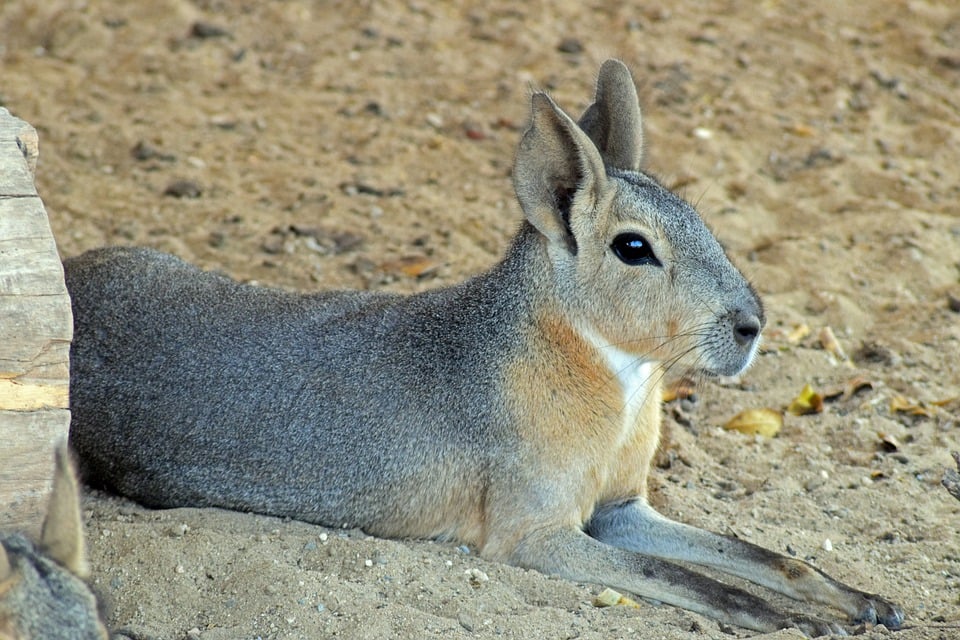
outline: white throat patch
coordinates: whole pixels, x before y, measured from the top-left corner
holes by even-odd
[[[623,396],[623,406],[622,410],[623,424],[619,444],[621,444],[632,431],[639,413],[646,402],[656,374],[655,362],[646,360],[622,350],[603,339],[592,330],[588,329],[581,332],[585,339],[601,353],[611,373],[619,382]]]

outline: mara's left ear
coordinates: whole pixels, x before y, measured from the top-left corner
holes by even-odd
[[[85,577],[90,573],[87,562],[80,508],[78,482],[69,455],[67,444],[63,442],[56,448],[53,485],[46,515],[42,529],[40,548],[51,558],[79,577]]]
[[[623,170],[639,170],[643,156],[643,138],[641,112],[635,84],[627,67],[620,60],[610,59],[602,64],[598,77],[595,102],[589,106],[581,117],[578,124],[588,135],[595,144],[607,166]]]
[[[598,201],[608,182],[603,161],[595,145],[574,121],[568,116],[544,93],[535,93],[531,101],[531,124],[520,141],[513,173],[513,182],[518,199],[528,221],[553,244],[564,246],[573,254],[577,254],[577,241],[570,220],[580,212],[591,210]]]

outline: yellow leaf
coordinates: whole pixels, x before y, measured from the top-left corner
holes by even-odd
[[[805,324],[797,324],[786,335],[786,340],[791,344],[797,344],[809,335],[810,335],[811,331],[810,327]]]
[[[593,601],[593,606],[600,608],[620,605],[624,605],[639,608],[640,605],[635,601],[610,588],[606,588],[597,595]]]
[[[694,382],[686,378],[681,378],[671,382],[663,389],[662,396],[662,401],[668,403],[678,399],[690,398],[695,392],[695,386]]]
[[[738,414],[725,424],[724,428],[728,430],[735,430],[750,435],[760,435],[766,437],[773,437],[779,432],[783,424],[783,416],[781,412],[773,409],[764,408],[746,410]]]
[[[385,262],[380,265],[381,269],[388,273],[396,273],[398,272],[410,277],[417,278],[431,274],[437,270],[438,265],[430,259],[425,256],[406,256]]]
[[[800,137],[813,137],[816,133],[816,129],[803,123],[794,123],[786,129],[793,134]]]
[[[792,400],[787,410],[790,413],[797,416],[823,412],[823,397],[812,388],[808,383],[803,388],[798,396]]]

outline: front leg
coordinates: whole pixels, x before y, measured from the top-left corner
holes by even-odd
[[[718,534],[673,521],[659,514],[642,499],[637,499],[603,506],[596,511],[587,526],[587,534],[610,545],[665,559],[685,561],[711,567],[745,579],[796,599],[816,602],[832,606],[848,614],[854,622],[880,623],[892,629],[900,628],[904,618],[902,609],[881,597],[854,589],[834,579],[807,563],[781,555],[740,539]]]
[[[602,584],[703,614],[729,624],[764,632],[795,627],[811,636],[834,634],[846,635],[842,627],[834,623],[805,615],[782,612],[756,596],[664,560],[608,545],[587,535],[578,529],[556,526],[527,534],[509,557],[512,563],[576,581]]]

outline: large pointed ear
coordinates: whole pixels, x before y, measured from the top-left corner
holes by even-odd
[[[86,577],[89,573],[87,562],[80,508],[78,482],[69,455],[66,442],[57,445],[55,457],[55,466],[53,484],[46,516],[42,528],[40,548],[54,560],[79,577]]]
[[[623,170],[639,170],[642,160],[643,137],[641,115],[635,84],[627,67],[618,60],[611,59],[602,64],[598,77],[595,102],[588,107],[579,121],[579,125],[595,143],[607,166]]]
[[[592,207],[597,201],[607,180],[603,162],[595,146],[573,120],[568,116],[544,93],[535,93],[532,97],[531,123],[520,142],[513,174],[513,182],[518,199],[527,219],[551,242],[565,246],[575,255],[577,251],[577,243],[571,228],[571,213],[575,204],[579,207]]]

